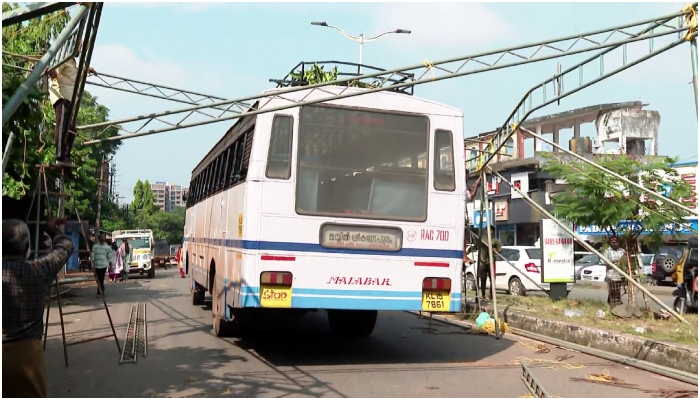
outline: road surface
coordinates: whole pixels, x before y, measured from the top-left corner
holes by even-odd
[[[666,389],[697,390],[694,386],[579,353],[546,345],[549,353],[537,354],[537,342],[508,334],[502,339],[470,333],[460,328],[426,320],[405,312],[381,312],[374,335],[361,339],[342,339],[329,335],[324,312],[310,314],[298,319],[276,319],[265,329],[266,335],[253,340],[219,339],[212,335],[210,308],[189,305],[188,279],[180,279],[176,271],[158,270],[155,280],[133,279],[128,283],[107,284],[106,292],[119,337],[123,342],[130,306],[137,301],[146,303],[148,314],[148,356],[133,364],[118,365],[119,355],[114,339],[105,339],[68,347],[70,367],[64,367],[57,308],[52,308],[47,353],[48,397],[400,397],[517,397],[525,395],[526,389],[520,378],[520,361],[528,363],[534,375],[551,395],[565,397],[652,397],[644,391],[586,382],[573,382],[569,378],[586,378],[588,373],[600,374],[605,371],[642,389]],[[103,310],[65,316],[68,341],[102,335],[109,332],[106,315]],[[95,307],[102,303],[95,297],[95,286],[71,290],[65,312]],[[573,357],[561,363],[556,358],[569,355]]]

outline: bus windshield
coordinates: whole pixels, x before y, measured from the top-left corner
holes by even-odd
[[[300,113],[296,202],[296,211],[300,214],[411,221],[425,221],[427,214],[427,191],[428,175],[427,160],[429,121],[426,116],[378,112],[323,106],[304,106]]]

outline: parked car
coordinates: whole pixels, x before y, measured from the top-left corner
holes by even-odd
[[[593,257],[598,261],[596,264],[585,266],[577,266],[578,279],[586,281],[604,282],[607,275],[607,266],[596,256]],[[653,254],[641,254],[642,261],[642,265],[639,271],[639,275],[642,275],[648,278],[644,279],[650,279],[652,267]],[[592,256],[589,260],[593,260]]]
[[[503,246],[500,254],[508,261],[505,261],[498,256],[495,265],[495,286],[496,290],[502,290],[507,292],[512,295],[519,296],[525,295],[529,291],[549,291],[549,284],[541,283],[541,262],[542,254],[540,248],[532,246]],[[476,277],[476,267],[475,263],[468,263],[465,267],[465,271],[464,278],[466,281],[467,290],[475,291],[477,286]],[[573,288],[573,284],[567,284],[567,292]]]
[[[597,264],[583,267],[577,272],[581,275],[579,279],[583,281],[604,282],[606,278],[607,274],[607,269],[605,265]]]
[[[600,258],[596,255],[592,253],[587,253],[577,260],[575,259],[574,267],[575,271],[575,276],[576,280],[582,280],[582,269],[595,266],[602,266],[603,270],[605,270],[605,266],[602,262]]]
[[[663,245],[655,252],[651,266],[651,275],[658,285],[662,285],[666,282],[674,282],[674,275],[676,271],[676,267],[684,251],[688,246],[687,243],[673,241],[669,241]]]

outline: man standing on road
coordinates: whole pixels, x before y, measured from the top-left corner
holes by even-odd
[[[105,234],[100,234],[99,238],[99,242],[94,245],[92,249],[92,255],[95,271],[97,275],[99,283],[99,286],[96,297],[100,298],[100,288],[103,294],[105,292],[104,281],[107,269],[111,267],[111,256],[112,250],[109,245],[106,244],[106,239]]]
[[[182,245],[180,245],[177,252],[176,259],[176,263],[178,264],[181,277],[181,278],[185,278],[186,277],[182,263]]]
[[[501,252],[501,243],[495,236],[495,229],[492,225],[491,230],[492,251],[489,249],[487,239],[481,239],[480,244],[481,248],[478,252],[479,255],[478,274],[482,298],[486,299],[486,280],[489,279],[490,286],[494,287],[495,283],[493,278],[491,275],[491,269],[489,255],[491,251],[499,253]],[[496,254],[493,255],[494,263],[496,260]],[[489,291],[489,298],[492,298],[491,294]]]
[[[48,222],[47,230],[53,237],[53,250],[45,256],[35,260],[28,260],[31,251],[29,229],[23,221],[13,219],[3,220],[2,243],[2,323],[3,335],[2,356],[3,360],[2,379],[5,383],[2,392],[2,397],[46,397],[46,377],[45,364],[41,341],[43,333],[43,317],[46,295],[54,280],[75,249],[72,240],[60,232],[55,226],[64,224],[66,219],[53,219]]]
[[[621,291],[623,284],[623,279],[619,272],[607,266],[607,272],[608,288],[609,292],[608,297],[608,304],[612,307],[622,304]],[[604,251],[603,255],[613,263],[619,266],[619,262],[625,255],[625,250],[619,247],[618,239],[614,237],[610,239],[610,246]]]

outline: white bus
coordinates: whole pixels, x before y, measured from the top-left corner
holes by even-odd
[[[421,310],[435,312],[455,312],[459,311],[465,218],[465,179],[462,111],[401,93],[381,92],[240,118],[193,170],[187,205],[182,265],[191,278],[192,304],[203,304],[205,291],[212,294],[213,326],[217,335],[243,335],[256,320],[271,315],[272,309],[292,311],[326,310],[332,332],[363,337],[372,333],[379,310]],[[270,108],[327,95],[308,90],[284,95],[288,100],[266,97],[260,102]],[[324,92],[361,91],[357,88],[326,87]]]

